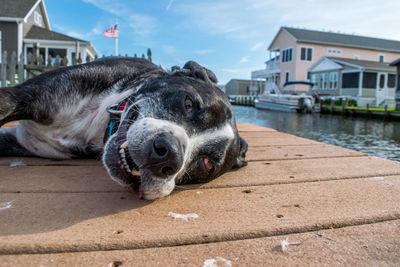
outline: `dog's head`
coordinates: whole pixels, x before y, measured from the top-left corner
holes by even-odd
[[[170,194],[176,184],[191,182],[205,182],[209,181],[233,168],[238,168],[246,165],[245,156],[247,149],[247,142],[239,136],[231,106],[228,100],[221,90],[216,86],[216,79],[213,73],[194,62],[188,62],[183,69],[176,69],[172,73],[146,80],[130,98],[122,114],[118,131],[109,138],[105,146],[103,157],[103,161],[111,177],[121,184],[130,186],[142,197],[146,199],[153,199],[162,197]]]

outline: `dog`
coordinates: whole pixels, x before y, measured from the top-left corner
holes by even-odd
[[[132,188],[139,198],[151,200],[169,195],[177,184],[207,182],[232,169],[247,165],[245,158],[248,144],[239,136],[231,105],[222,91],[216,86],[217,80],[213,72],[192,61],[185,64],[183,68],[174,67],[172,71],[167,71],[145,59],[124,57],[107,57],[89,63],[58,69],[44,73],[14,87],[0,88],[0,126],[7,122],[19,120],[19,124],[13,128],[0,128],[0,156],[32,156],[56,159],[87,158],[102,158],[103,163],[111,178],[122,185]]]

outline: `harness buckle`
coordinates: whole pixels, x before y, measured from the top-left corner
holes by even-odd
[[[106,111],[111,114],[113,115],[117,115],[121,116],[122,112],[123,114],[123,110],[124,109],[120,110],[120,104],[113,104],[108,106],[107,105]]]

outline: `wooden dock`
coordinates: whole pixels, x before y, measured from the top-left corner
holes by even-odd
[[[58,161],[33,158],[0,158],[0,266],[208,266],[214,262],[226,266],[258,266],[363,265],[400,265],[400,163],[366,155],[362,153],[278,132],[274,130],[238,122],[240,133],[249,143],[248,166],[237,171],[230,172],[206,184],[179,186],[170,197],[154,201],[137,200],[131,192],[125,190],[110,179],[100,162],[92,160],[72,160]],[[198,218],[173,218],[171,212],[178,214],[197,214]]]

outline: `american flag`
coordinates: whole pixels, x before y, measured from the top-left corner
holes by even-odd
[[[115,25],[104,31],[103,34],[105,37],[112,38],[118,38],[118,34],[117,25],[116,23]]]

